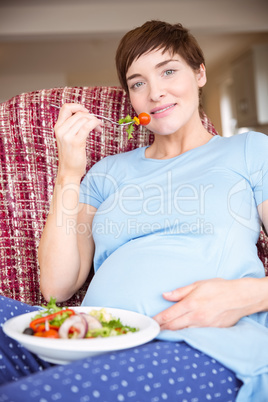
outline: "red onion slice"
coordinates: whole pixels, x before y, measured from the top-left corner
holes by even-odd
[[[66,319],[60,327],[59,332],[59,337],[65,339],[69,338],[68,337],[69,331],[71,327],[75,328],[79,331],[77,335],[76,334],[76,339],[79,339],[84,338],[88,330],[88,324],[87,322],[82,315],[78,314],[70,317]]]
[[[100,321],[96,318],[90,315],[85,313],[80,313],[82,314],[84,319],[87,321],[88,327],[88,331],[91,330],[102,328],[102,325]]]

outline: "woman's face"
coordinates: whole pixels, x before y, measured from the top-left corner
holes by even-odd
[[[200,71],[196,72],[191,68],[179,54],[173,54],[169,52],[162,53],[162,50],[155,50],[141,56],[132,63],[127,72],[127,79],[131,103],[137,114],[145,112],[151,115],[151,122],[147,127],[156,134],[166,135],[175,133],[195,119],[199,118],[199,88],[206,84],[206,79],[205,67],[201,64]]]

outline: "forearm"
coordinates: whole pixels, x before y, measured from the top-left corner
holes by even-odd
[[[80,269],[80,257],[77,238],[77,221],[79,206],[79,188],[80,178],[65,178],[58,176],[56,182],[50,210],[40,243],[38,253],[40,268],[40,284],[43,295],[47,299],[51,296],[55,297],[59,300],[68,299],[75,291]]]
[[[241,280],[245,282],[245,292],[248,296],[248,305],[245,305],[245,315],[249,315],[257,312],[268,311],[268,277],[267,277],[257,279],[253,278],[245,278]]]

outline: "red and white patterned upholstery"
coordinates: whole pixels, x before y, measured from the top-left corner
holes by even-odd
[[[1,163],[0,182],[0,294],[31,304],[39,304],[44,302],[39,287],[39,268],[37,258],[37,251],[40,238],[45,222],[51,200],[55,178],[57,171],[57,148],[53,129],[59,112],[56,108],[51,107],[51,103],[60,106],[67,102],[75,102],[83,104],[93,113],[100,114],[111,118],[116,121],[128,114],[135,116],[124,91],[115,87],[66,87],[42,90],[19,95],[0,105],[0,159]],[[87,143],[87,169],[104,156],[130,150],[148,144],[152,141],[152,136],[142,127],[136,127],[133,140],[128,141],[125,129],[106,123],[101,134],[93,131],[89,136]],[[267,269],[268,265],[268,245],[265,234],[262,232],[258,245],[261,258]],[[68,305],[77,305],[81,303],[89,282],[68,301]],[[217,134],[208,118],[204,115],[203,124],[212,134]]]

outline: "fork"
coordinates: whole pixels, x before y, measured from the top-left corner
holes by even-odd
[[[89,114],[91,115],[101,119],[108,121],[113,124],[120,126],[126,126],[132,124],[133,124],[133,122],[121,123],[121,124],[111,119],[104,116],[91,113]],[[50,104],[50,106],[56,108],[56,109],[60,109],[61,107],[57,105],[53,104]]]

